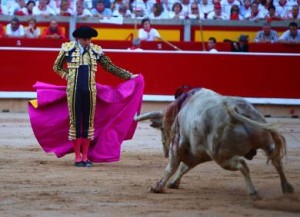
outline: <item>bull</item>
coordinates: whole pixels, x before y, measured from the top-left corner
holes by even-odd
[[[255,200],[261,198],[258,193],[251,179],[249,169],[245,159],[252,160],[258,149],[262,149],[267,157],[267,162],[271,161],[280,177],[281,186],[283,193],[293,193],[295,188],[288,182],[283,169],[282,160],[286,153],[286,141],[282,134],[280,134],[272,124],[268,123],[259,111],[255,109],[253,105],[241,97],[231,97],[221,95],[209,89],[202,88],[200,89],[193,89],[181,95],[163,110],[159,111],[145,113],[135,117],[135,121],[140,121],[150,119],[153,127],[160,129],[165,157],[168,157],[168,163],[166,167],[164,177],[153,186],[149,190],[154,193],[163,193],[165,185],[175,189],[179,188],[182,176],[199,164],[210,161],[214,161],[226,170],[236,171],[240,171],[244,177],[247,190],[251,197]],[[169,180],[173,175],[173,179]]]

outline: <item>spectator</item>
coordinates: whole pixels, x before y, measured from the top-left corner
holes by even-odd
[[[230,18],[228,19],[233,20],[243,20],[243,18],[240,14],[240,9],[237,5],[233,5],[230,10]]]
[[[300,20],[300,18],[299,5],[293,5],[291,11],[288,12],[285,18],[285,19],[292,20]]]
[[[118,5],[117,9],[114,10],[112,15],[115,17],[131,18],[133,18],[133,16],[131,12],[128,8],[127,5],[122,3],[123,4]]]
[[[240,13],[243,18],[245,18],[245,17],[247,13],[251,13],[251,0],[244,0],[242,5],[240,7]]]
[[[172,7],[172,9],[169,13],[169,18],[174,19],[185,19],[185,18],[182,12],[182,6],[179,2],[175,2]]]
[[[21,25],[18,18],[17,17],[13,17],[11,20],[11,21],[8,25],[7,23],[6,30],[6,37],[24,37],[25,34],[23,25]]]
[[[91,12],[94,17],[99,17],[101,19],[104,17],[108,17],[112,16],[112,12],[110,8],[105,8],[105,4],[104,4],[103,0],[99,0],[96,4],[95,8],[92,9]]]
[[[157,2],[154,0],[135,0],[131,2],[132,11],[135,17],[144,18],[148,17],[151,12],[153,4]]]
[[[270,5],[268,9],[268,12],[265,17],[267,21],[267,22],[276,21],[282,20],[280,16],[278,15],[276,11],[276,7],[274,5]]]
[[[2,0],[1,3],[2,13],[5,15],[13,16],[15,11],[19,8],[19,6],[17,2],[15,1],[17,0]]]
[[[34,7],[33,6],[33,10],[32,14],[35,16],[42,16],[47,17],[56,15],[56,12],[48,6],[48,0],[39,0],[39,4]]]
[[[292,44],[300,43],[300,30],[298,30],[298,26],[296,22],[290,22],[289,25],[289,29],[284,32],[279,38],[279,42],[283,43]]]
[[[275,1],[274,4],[276,8],[276,10],[278,14],[282,19],[286,16],[288,9],[289,5],[288,7],[287,0],[279,0],[278,3],[275,4]]]
[[[214,5],[212,4],[212,0],[201,0],[199,5],[200,13],[203,13],[204,15],[204,19],[208,19],[207,18],[208,13],[209,13],[214,10]]]
[[[61,0],[60,7],[57,9],[56,14],[60,16],[72,16],[74,15],[74,11],[71,9],[70,5],[70,1],[68,0]]]
[[[261,31],[257,32],[256,36],[254,40],[254,42],[258,42],[271,43],[276,43],[278,40],[278,33],[274,30],[272,30],[270,24],[266,22],[263,26]]]
[[[182,12],[187,19],[188,15],[189,14],[191,13],[191,1],[189,0],[181,0],[182,10]]]
[[[116,14],[119,10],[120,6],[124,7],[125,6],[127,11],[128,9],[129,11],[129,2],[124,0],[114,0],[111,4],[111,10],[114,15],[114,11]],[[125,10],[124,8],[123,10]]]
[[[141,40],[139,38],[135,38],[134,40],[133,38],[132,45],[132,46],[126,50],[140,51],[144,50],[141,48]]]
[[[218,2],[214,4],[214,10],[207,15],[207,19],[210,20],[228,20],[229,18],[227,14],[223,12],[222,11],[220,3],[218,3]]]
[[[164,13],[163,5],[160,3],[155,3],[155,5],[154,3],[152,7],[152,11],[149,15],[149,18],[152,19],[165,19],[169,18],[168,15],[169,14]]]
[[[216,44],[217,42],[215,37],[210,37],[208,41],[208,51],[212,53],[214,53],[218,52],[216,48]]]
[[[246,13],[245,17],[243,18],[246,20],[253,21],[257,21],[265,19],[265,17],[263,13],[261,12],[260,11],[258,7],[258,3],[254,2],[251,5],[251,11]]]
[[[84,8],[84,4],[82,2],[78,1],[76,3],[76,10],[74,14],[74,15],[78,17],[85,18],[92,17],[92,15],[89,9]]]
[[[172,11],[172,8],[175,2],[179,2],[180,3],[179,1],[175,0],[163,0],[159,1],[162,3],[163,8],[165,12],[165,13],[169,14],[170,11]]]
[[[199,11],[199,8],[197,3],[192,3],[191,6],[191,11],[190,9],[191,13],[189,15],[188,13],[188,18],[191,19],[204,19],[204,15],[203,13]]]
[[[105,8],[109,8],[110,10],[111,6],[111,1],[109,0],[102,0],[103,3]],[[96,8],[96,6],[99,1],[100,0],[92,0],[92,8]]]
[[[230,16],[231,9],[233,5],[236,5],[239,9],[240,5],[240,2],[237,0],[221,0],[220,4],[221,4],[222,11],[228,15],[226,16]]]
[[[30,38],[39,38],[41,34],[41,30],[36,25],[36,19],[32,17],[28,21],[29,26],[25,28],[25,37]]]
[[[235,52],[247,52],[249,51],[249,47],[248,42],[249,40],[247,35],[240,35],[238,42],[231,42],[232,47],[232,51]]]
[[[14,15],[19,16],[23,16],[25,15],[23,11],[23,9],[27,8],[26,7],[26,4],[24,0],[16,0],[16,5],[14,9]]]
[[[25,8],[22,8],[22,13],[23,11],[24,15],[31,15],[29,16],[33,15],[33,9],[36,4],[35,5],[35,1],[31,0],[29,0],[26,4]]]
[[[56,39],[65,39],[65,36],[62,28],[60,27],[59,26],[56,20],[54,19],[53,18],[50,22],[50,24],[48,28],[44,29],[44,30],[41,37],[43,38]]]
[[[261,0],[260,5],[259,3],[259,8],[260,12],[264,15],[264,18],[269,12],[268,10],[271,5],[273,5],[273,0]]]
[[[142,41],[153,41],[157,39],[160,39],[160,35],[158,31],[154,28],[151,28],[150,19],[148,18],[144,18],[141,23],[142,24],[142,28],[139,29],[138,34],[138,38]]]

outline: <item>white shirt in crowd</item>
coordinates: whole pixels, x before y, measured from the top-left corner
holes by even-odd
[[[149,32],[144,30],[142,27],[140,30],[139,28],[138,38],[143,41],[143,40],[148,41],[154,41],[157,37],[160,38],[160,34],[159,33],[156,29],[152,28],[151,28]]]
[[[16,31],[12,31],[11,24],[10,22],[8,25],[7,23],[6,30],[6,35],[10,37],[23,37],[25,35],[25,31],[23,25],[20,24],[18,29]]]
[[[38,8],[38,3],[33,9],[33,12],[32,12],[34,16],[42,15],[47,16],[52,15],[56,15],[56,12],[48,6],[47,6],[45,10],[40,10],[39,6]]]
[[[39,38],[41,34],[41,30],[40,28],[36,28],[34,29],[29,27],[25,27],[25,36],[28,38]]]
[[[297,35],[294,37],[291,36],[290,31],[291,30],[286,30],[286,31],[282,33],[283,34],[279,37],[279,41],[292,42],[296,43],[300,43],[300,30],[297,30]]]

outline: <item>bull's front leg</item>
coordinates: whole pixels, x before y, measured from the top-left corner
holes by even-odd
[[[169,160],[167,166],[165,170],[165,173],[162,179],[158,182],[157,182],[155,186],[151,186],[150,188],[150,192],[157,193],[164,193],[164,187],[170,178],[176,171],[180,163],[180,161],[177,155],[172,151],[169,156]]]
[[[170,143],[169,155],[168,153],[169,158],[167,166],[165,170],[165,173],[163,178],[158,182],[157,182],[155,186],[150,188],[150,191],[154,193],[163,193],[164,191],[164,187],[172,175],[174,175],[174,174],[178,168],[181,161],[178,155],[179,151],[180,153],[179,146],[179,139],[180,137],[178,132],[177,134],[175,134],[171,144]]]
[[[178,170],[177,171],[175,175],[172,179],[168,185],[168,188],[177,189],[179,188],[180,183],[182,176],[192,169],[194,167],[189,167],[189,166],[182,162],[181,163]]]

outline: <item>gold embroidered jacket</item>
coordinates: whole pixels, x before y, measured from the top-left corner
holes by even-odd
[[[91,107],[91,114],[89,120],[88,139],[93,139],[94,135],[94,119],[96,103],[96,85],[95,74],[97,71],[97,64],[99,64],[107,71],[121,78],[126,79],[130,79],[131,73],[125,70],[114,65],[111,61],[103,52],[100,46],[91,43],[89,49],[84,55],[80,54],[80,49],[76,41],[68,42],[62,44],[62,48],[59,53],[54,63],[53,70],[63,78],[67,80],[67,94],[68,106],[69,110],[70,122],[69,139],[71,140],[76,139],[76,130],[75,128],[76,124],[74,95],[76,92],[75,87],[77,76],[78,70],[80,65],[89,65],[89,84]],[[63,67],[66,62],[67,64],[67,68]]]

